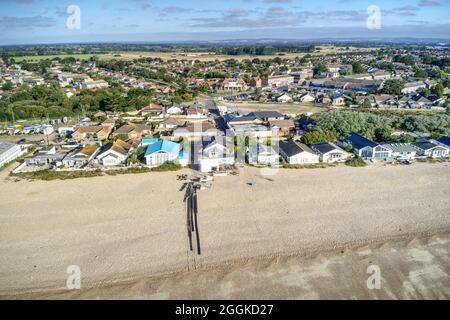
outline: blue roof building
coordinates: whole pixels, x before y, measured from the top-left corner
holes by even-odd
[[[187,165],[188,158],[188,154],[182,150],[182,146],[178,143],[166,140],[158,140],[158,141],[148,145],[145,154],[146,164],[150,166],[158,166],[163,164],[172,162],[177,161],[182,165]]]

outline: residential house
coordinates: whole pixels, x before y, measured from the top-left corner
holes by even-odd
[[[339,93],[330,97],[331,101],[331,104],[334,106],[343,106],[345,105],[347,101],[351,101],[353,100],[349,97],[341,93]]]
[[[294,77],[291,75],[272,75],[274,76],[270,76],[262,81],[262,85],[266,87],[279,87],[288,86],[294,83]]]
[[[125,142],[121,140],[116,140],[116,141],[107,145],[96,158],[102,166],[117,166],[125,163],[128,157],[130,152],[132,149],[132,145]]]
[[[60,163],[66,154],[61,154],[56,152],[56,149],[53,145],[52,147],[43,149],[38,151],[32,156],[25,159],[25,163],[29,166],[43,166]]]
[[[309,93],[306,93],[301,96],[300,95],[299,101],[302,102],[307,103],[314,102],[316,100],[315,96]]]
[[[185,125],[186,123],[185,121],[181,121],[177,119],[173,118],[169,118],[159,123],[159,129],[162,130],[172,130]]]
[[[149,105],[144,107],[138,112],[139,114],[140,115],[144,117],[151,117],[160,116],[164,111],[163,107],[159,105],[155,104],[151,104]]]
[[[269,121],[269,126],[272,130],[273,132],[277,131],[279,136],[285,136],[292,132],[293,131],[295,127],[294,120],[292,119],[288,119],[284,120],[277,120]]]
[[[233,165],[235,162],[235,158],[234,153],[230,151],[224,142],[224,137],[216,137],[210,141],[204,142],[204,145],[201,151],[201,155],[199,158],[199,170],[202,172],[218,171],[222,166],[227,165]]]
[[[75,141],[94,140],[98,140],[100,141],[108,139],[109,136],[112,130],[108,127],[99,125],[88,125],[86,126],[81,126],[77,127],[75,131],[72,134],[72,139],[77,140]]]
[[[249,117],[255,117],[261,120],[262,122],[267,123],[271,121],[278,120],[283,120],[285,119],[284,115],[276,111],[256,111],[248,114]]]
[[[10,162],[18,158],[22,153],[21,147],[19,145],[7,142],[0,141],[0,167],[1,167]]]
[[[441,158],[448,157],[450,149],[450,148],[440,143],[426,140],[420,140],[422,141],[417,141],[412,144],[419,149],[419,153],[418,154],[419,156],[435,158]]]
[[[218,130],[215,125],[207,121],[202,121],[204,122],[189,123],[185,126],[176,128],[172,133],[172,137],[180,138],[193,139],[199,139],[203,137],[212,137],[218,135]]]
[[[75,168],[81,168],[89,164],[95,157],[99,152],[101,148],[97,145],[93,144],[89,144],[81,148],[78,148],[64,157],[62,160],[62,164],[66,167]]]
[[[433,106],[433,102],[429,100],[430,99],[424,97],[420,95],[417,95],[413,97],[413,99],[416,103],[420,105],[421,108],[428,108]]]
[[[270,166],[278,165],[280,161],[280,157],[278,153],[271,147],[263,144],[258,143],[249,147],[248,154],[248,160],[250,164],[272,165]]]
[[[311,149],[316,152],[319,156],[321,162],[328,163],[343,162],[347,160],[352,155],[345,151],[332,142],[322,142],[320,143],[315,143],[311,145]]]
[[[89,80],[91,81],[86,81],[82,82],[81,87],[81,89],[92,90],[102,88],[108,88],[109,86],[108,82],[107,82],[103,80]]]
[[[341,142],[341,144],[344,148],[351,144],[355,153],[360,157],[366,160],[386,160],[391,158],[392,154],[391,150],[373,141],[355,132],[351,132],[348,137]]]
[[[203,110],[204,109],[199,106],[190,106],[190,107],[185,109],[186,117],[188,119],[202,119],[206,118],[206,117]]]
[[[178,143],[166,140],[158,140],[160,141],[148,145],[145,154],[145,160],[147,165],[152,167],[159,166],[163,164],[170,163],[177,161],[183,166],[187,166],[188,160],[187,154],[182,150],[182,146]]]
[[[415,92],[421,88],[426,88],[426,84],[422,81],[417,81],[413,82],[410,82],[405,84],[403,89],[400,91],[404,94],[410,94]]]
[[[167,114],[172,115],[182,114],[183,112],[182,108],[177,104],[172,104],[167,107],[166,112]]]
[[[114,138],[126,136],[128,141],[129,140],[138,140],[144,137],[151,135],[152,129],[151,131],[151,127],[144,124],[124,124],[113,133]]]
[[[280,95],[275,98],[276,101],[282,103],[288,103],[293,101],[293,99],[289,94],[285,93],[281,95]]]
[[[310,148],[304,144],[298,142],[292,141],[280,141],[279,144],[280,155],[290,164],[312,164],[319,163],[319,156]]]
[[[391,156],[393,159],[400,160],[411,160],[415,159],[419,151],[419,149],[412,144],[406,143],[387,143],[381,145],[386,148],[391,150]]]

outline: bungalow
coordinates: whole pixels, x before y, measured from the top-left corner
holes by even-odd
[[[416,81],[414,82],[410,82],[405,84],[403,90],[402,88],[401,93],[406,94],[414,93],[415,92],[421,88],[426,88],[426,84],[422,81]]]
[[[111,131],[110,127],[100,126],[102,125],[96,125],[92,126],[88,125],[89,126],[81,126],[77,128],[76,129],[72,134],[72,138],[77,141],[90,140],[100,140],[100,141],[108,139],[109,135],[110,135]]]
[[[25,159],[25,163],[29,166],[42,166],[46,165],[55,164],[59,162],[63,159],[65,155],[63,154],[57,154],[56,149],[53,145],[53,147],[44,149],[39,151],[35,154],[32,156]]]
[[[176,129],[176,128],[184,126],[186,123],[177,119],[171,118],[169,118],[159,123],[159,129],[162,130],[169,130]]]
[[[319,163],[319,156],[311,149],[307,146],[301,143],[292,141],[280,141],[279,144],[280,151],[280,155],[290,164],[312,164]]]
[[[245,136],[257,138],[265,138],[272,137],[273,133],[271,129],[264,125],[252,124],[238,124],[230,126],[230,133],[235,136]]]
[[[347,101],[351,101],[353,100],[349,97],[341,93],[339,93],[332,96],[331,97],[331,104],[334,106],[341,106],[345,105]]]
[[[102,166],[117,166],[124,163],[128,157],[129,154],[132,149],[131,145],[121,140],[114,141],[116,142],[108,144],[96,158]]]
[[[295,128],[294,120],[290,119],[286,119],[288,120],[274,120],[269,122],[269,126],[272,130],[273,131],[278,131],[278,135],[282,136],[286,136],[287,135]]]
[[[177,104],[172,104],[167,107],[166,113],[170,115],[178,114],[182,114],[183,112],[182,108]]]
[[[413,99],[416,103],[420,105],[421,108],[425,108],[430,107],[433,105],[433,102],[426,98],[420,95],[416,95],[418,96],[413,97]]]
[[[138,140],[145,136],[149,136],[152,132],[151,127],[148,126],[144,124],[127,124],[123,125],[119,128],[113,133],[113,137],[116,138],[120,136],[127,136],[128,141],[129,140]]]
[[[271,146],[267,146],[263,144],[258,143],[250,147],[248,151],[248,160],[250,164],[275,165],[278,165],[280,161],[280,157]]]
[[[320,143],[316,143],[311,145],[311,149],[316,152],[319,156],[321,162],[328,163],[342,162],[348,159],[352,155],[331,142],[322,142]]]
[[[357,133],[351,132],[348,137],[341,142],[341,144],[344,148],[351,144],[355,153],[360,157],[366,160],[386,160],[391,158],[392,154],[391,150],[378,144],[371,140]]]
[[[419,151],[414,145],[405,143],[387,143],[381,145],[386,148],[391,150],[392,154],[392,158],[398,160],[413,160],[417,155]]]
[[[435,143],[431,141],[421,140],[423,141],[417,141],[412,144],[419,149],[419,155],[421,156],[435,158],[441,158],[448,157],[450,149],[444,145],[443,144]]]
[[[151,104],[147,106],[146,106],[140,110],[139,109],[139,114],[142,116],[146,117],[150,116],[150,117],[154,116],[158,116],[162,114],[163,112],[164,111],[162,106],[155,104]]]
[[[248,124],[246,125],[253,124],[260,124],[263,122],[255,116],[248,116],[250,115],[244,116],[238,116],[234,114],[228,114],[224,116],[224,120],[228,126],[230,128],[235,125],[243,125]]]
[[[172,136],[178,138],[180,137],[190,139],[194,138],[209,137],[215,136],[218,134],[218,130],[215,125],[207,121],[202,122],[190,123],[183,127],[179,127],[173,131]]]
[[[289,95],[286,93],[285,93],[281,95],[276,97],[275,100],[278,102],[283,103],[287,103],[293,101],[293,98]]]
[[[20,146],[12,143],[0,141],[0,167],[1,167],[10,162],[16,159],[21,155],[22,151]]]
[[[190,106],[190,107],[185,109],[186,117],[186,118],[191,119],[197,119],[206,118],[206,116],[205,116],[202,108],[197,106]]]
[[[147,165],[152,167],[161,165],[167,163],[171,163],[177,161],[183,166],[187,165],[188,160],[187,155],[182,149],[181,144],[166,140],[160,140],[157,142],[149,145],[146,150],[145,155],[145,160]]]
[[[80,168],[85,166],[93,160],[100,150],[100,146],[93,144],[87,145],[81,148],[79,148],[65,156],[62,161],[62,163],[65,167]]]
[[[300,97],[299,100],[301,102],[307,103],[310,102],[314,102],[315,100],[315,96],[309,93],[306,93]]]
[[[199,158],[199,170],[202,172],[206,172],[215,171],[219,170],[221,166],[228,165],[232,165],[235,163],[235,159],[234,155],[227,147],[223,142],[218,140],[218,138],[216,138],[211,141],[206,142],[204,146],[201,151],[201,155]]]
[[[257,112],[252,112],[247,115],[250,117],[255,117],[259,119],[264,122],[268,122],[276,120],[283,120],[285,119],[284,115],[276,111],[255,111]]]

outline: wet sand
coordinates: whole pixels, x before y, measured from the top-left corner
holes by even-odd
[[[244,168],[239,176],[215,178],[212,189],[199,192],[199,221],[202,249],[201,258],[188,253],[183,196],[175,173],[155,173],[45,182],[12,181],[4,179],[5,173],[1,173],[0,192],[0,297],[65,298],[274,298],[449,298],[450,169],[447,163],[436,164],[418,163],[410,167],[373,165],[365,168],[340,167],[309,170],[282,170],[273,176],[263,176],[258,168]],[[365,284],[367,263],[378,261],[389,290],[366,291]],[[67,276],[66,269],[69,265],[79,265],[82,273],[82,290],[69,292],[65,288]],[[203,290],[196,297],[195,288]]]

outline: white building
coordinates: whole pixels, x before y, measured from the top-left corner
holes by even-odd
[[[329,142],[323,142],[319,143],[311,144],[311,149],[316,152],[319,156],[321,161],[325,163],[329,163],[342,162],[347,160],[351,155],[351,154],[345,151],[333,143]]]
[[[208,172],[212,171],[219,170],[221,166],[226,165],[233,165],[235,162],[234,154],[223,144],[215,140],[206,145],[203,149],[199,158],[199,170],[202,172]]]
[[[7,142],[0,142],[0,167],[1,167],[12,161],[16,159],[21,155],[22,151],[19,145],[14,144]]]
[[[248,156],[248,160],[250,164],[275,165],[279,165],[280,160],[279,154],[270,146],[267,146],[263,144],[257,144],[249,148]]]
[[[435,143],[431,141],[418,141],[412,144],[419,149],[419,155],[425,157],[437,158],[441,158],[448,157],[449,155],[449,148],[448,148],[442,144]]]
[[[291,141],[279,141],[280,152],[281,156],[290,164],[314,164],[319,163],[319,156],[315,152],[305,145],[297,142]]]
[[[113,143],[108,145],[96,158],[102,166],[117,166],[125,163],[127,159],[132,148],[131,145],[121,140],[118,140]]]
[[[386,143],[388,144],[383,144],[382,146],[391,150],[392,152],[392,157],[393,159],[402,160],[410,160],[414,159],[418,155],[419,151],[420,150],[413,145],[408,143]]]

